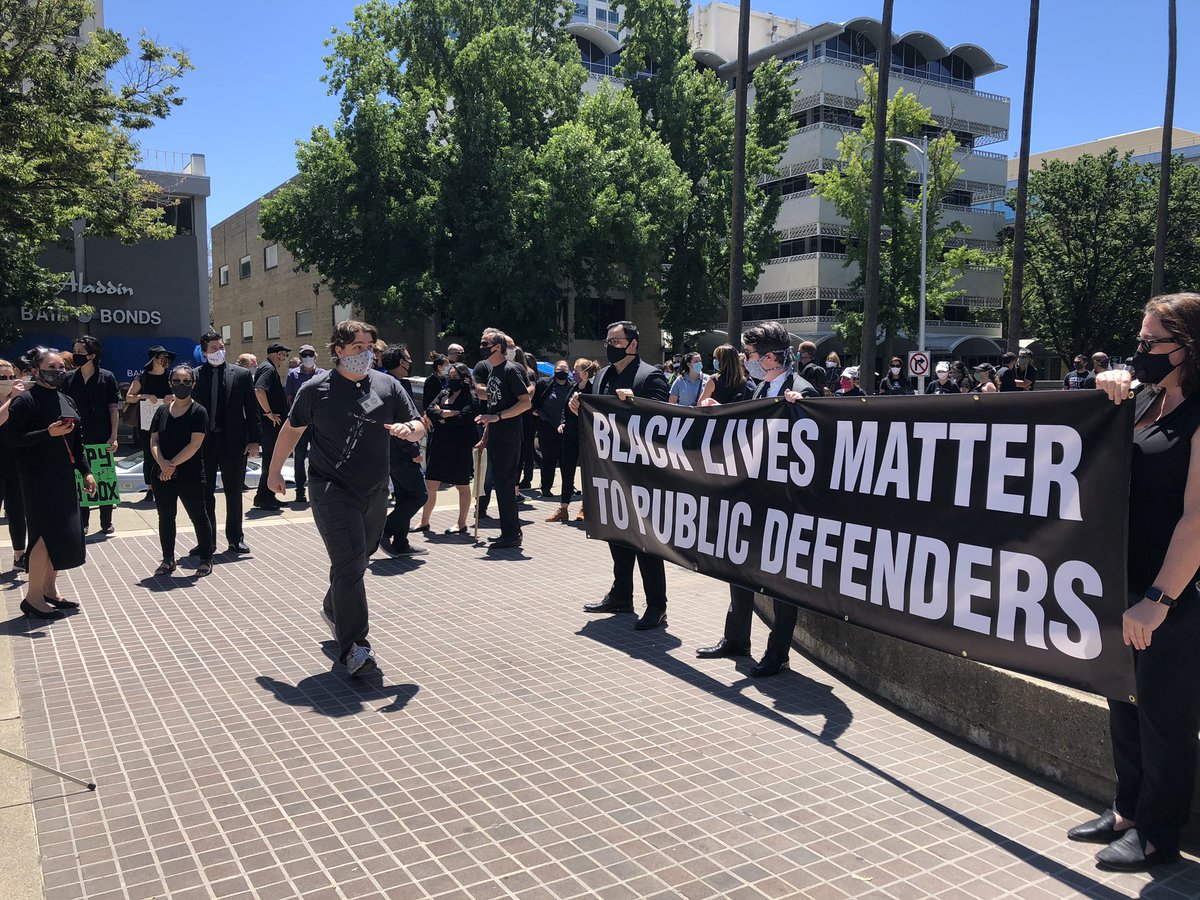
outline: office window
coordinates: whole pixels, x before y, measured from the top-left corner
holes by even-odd
[[[295,314],[297,335],[312,335],[313,312],[310,308],[303,310],[297,310]]]
[[[335,303],[333,307],[332,322],[332,326],[336,326],[340,322],[354,319],[353,304],[339,304]]]
[[[229,268],[226,264],[219,267],[219,286],[225,286],[229,284]]]
[[[280,316],[268,316],[266,319],[266,338],[269,340],[280,338]]]
[[[264,248],[264,269],[269,270],[278,266],[278,244],[272,244]]]
[[[231,325],[223,325],[221,328],[221,332],[222,338],[225,342],[229,342],[231,339]]]
[[[242,339],[243,343],[249,342],[253,340],[253,321],[243,321],[242,326]]]
[[[239,265],[239,273],[241,280],[250,277],[251,273],[251,259],[250,255],[245,257],[241,258]]]

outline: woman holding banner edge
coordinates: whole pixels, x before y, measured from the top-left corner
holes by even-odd
[[[1188,819],[1194,787],[1200,707],[1200,440],[1192,440],[1200,422],[1200,293],[1179,293],[1154,297],[1146,305],[1133,364],[1133,374],[1144,387],[1136,395],[1130,490],[1128,572],[1130,604],[1123,618],[1124,642],[1135,649],[1136,704],[1110,700],[1110,726],[1118,787],[1113,806],[1096,819],[1068,831],[1071,840],[1109,844],[1095,856],[1101,868],[1135,871],[1178,859],[1180,831]],[[1127,371],[1108,371],[1097,376],[1097,384],[1117,405],[1129,397],[1132,376]]]

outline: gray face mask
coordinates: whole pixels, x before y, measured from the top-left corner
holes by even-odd
[[[358,354],[342,357],[339,363],[343,370],[351,374],[358,375],[365,374],[370,371],[373,366],[374,360],[374,355],[372,349],[368,348]]]
[[[751,359],[747,358],[745,362],[746,369],[749,377],[757,381],[763,380],[766,376],[766,370],[760,359]]]
[[[42,384],[49,388],[58,389],[64,384],[69,374],[66,370],[56,369],[47,369],[43,370],[39,370],[38,377]]]

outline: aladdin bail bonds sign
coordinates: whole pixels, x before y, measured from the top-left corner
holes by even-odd
[[[624,544],[720,579],[752,587],[798,605],[925,646],[1122,699],[1133,693],[1131,655],[1121,639],[1121,617],[1126,605],[1126,545],[1132,404],[1116,407],[1100,391],[1067,394],[825,399],[795,403],[769,399],[700,409],[586,394],[581,411],[583,469],[588,536]]]

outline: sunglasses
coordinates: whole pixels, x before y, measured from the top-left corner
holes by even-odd
[[[1138,350],[1144,353],[1150,353],[1152,347],[1159,344],[1170,343],[1178,344],[1178,341],[1172,337],[1165,337],[1167,338],[1149,339],[1138,338],[1137,345]]]

